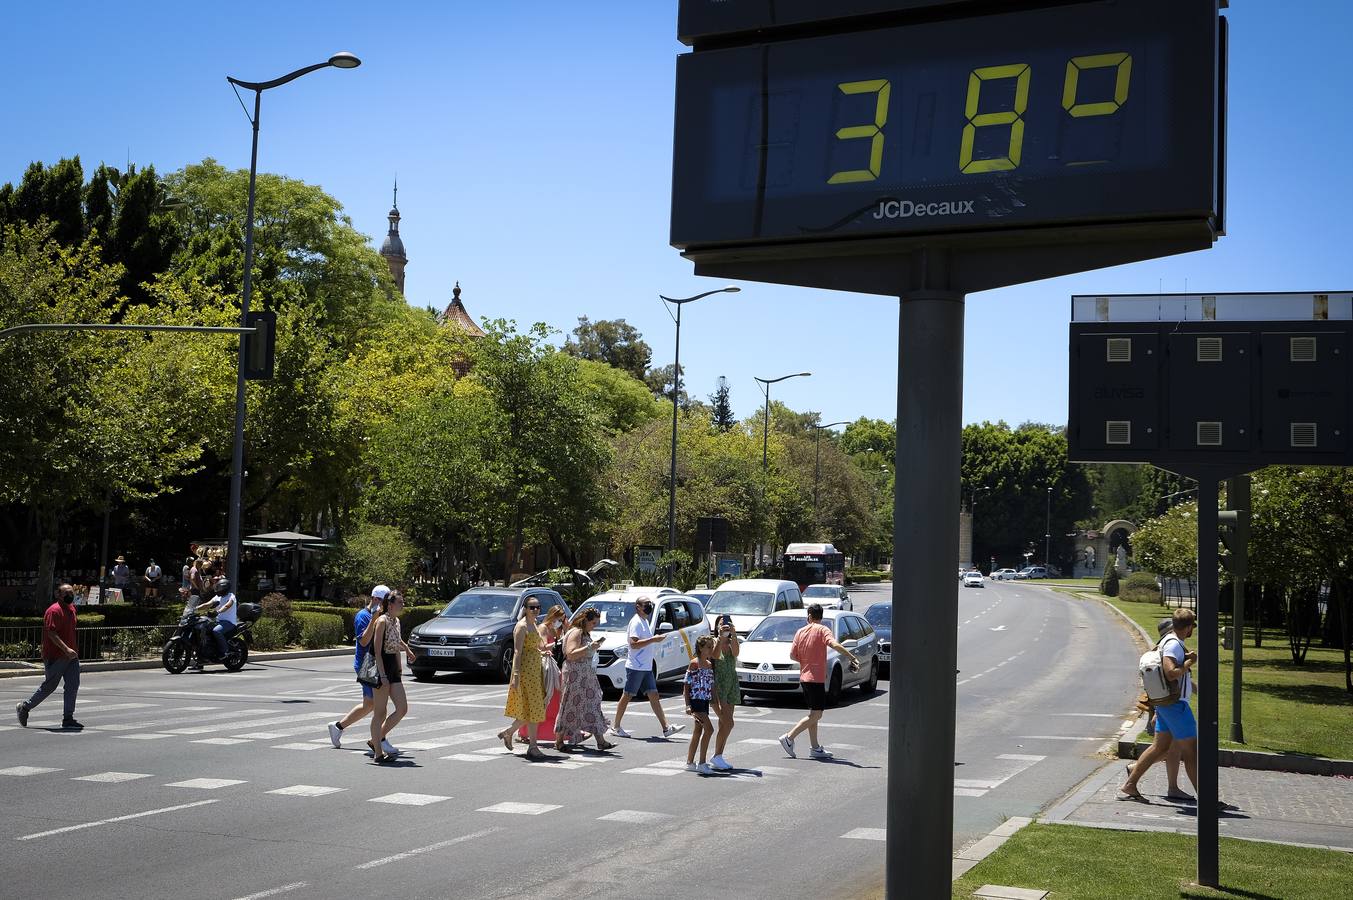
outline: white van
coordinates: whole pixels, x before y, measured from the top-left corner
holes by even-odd
[[[719,615],[731,615],[734,628],[739,637],[744,638],[767,616],[774,612],[805,609],[805,605],[797,584],[793,581],[770,579],[736,579],[725,582],[717,588],[704,607],[709,627],[712,631]]]
[[[622,590],[608,591],[588,599],[577,610],[595,608],[601,617],[591,634],[604,640],[598,651],[597,670],[601,685],[606,692],[617,693],[623,689],[626,678],[626,659],[629,652],[627,630],[639,597],[647,597],[653,601],[655,608],[649,623],[655,635],[667,635],[666,639],[654,645],[654,671],[659,682],[681,679],[694,653],[695,642],[699,637],[710,633],[705,621],[705,608],[696,598],[681,594],[670,588],[632,587]]]

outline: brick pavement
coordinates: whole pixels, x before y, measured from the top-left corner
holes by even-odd
[[[1223,836],[1314,845],[1353,851],[1353,779],[1231,768],[1219,769],[1219,796],[1237,809],[1223,813],[1219,827]],[[1143,830],[1163,830],[1196,833],[1195,804],[1165,800],[1166,778],[1163,763],[1153,766],[1139,785],[1150,804],[1116,800],[1117,789],[1125,779],[1124,760],[1108,764],[1067,800],[1051,809],[1045,820]],[[1192,793],[1186,774],[1180,771],[1180,786]]]

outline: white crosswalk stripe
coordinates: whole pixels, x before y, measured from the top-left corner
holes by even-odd
[[[110,771],[89,775],[75,777],[71,780],[105,783],[119,783],[153,777],[149,774]]]
[[[193,789],[212,790],[248,783],[244,780],[211,778],[197,778],[166,784],[165,787],[176,787]]]
[[[399,805],[424,806],[452,799],[448,796],[444,796],[401,792],[387,795],[380,797],[370,798],[369,802]]]

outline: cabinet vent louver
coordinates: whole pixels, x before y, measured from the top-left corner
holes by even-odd
[[[1113,445],[1127,445],[1131,443],[1131,421],[1106,421],[1106,444]]]
[[[1290,342],[1290,360],[1295,363],[1304,362],[1317,362],[1317,342],[1315,337],[1291,337]]]
[[[1201,446],[1221,446],[1223,441],[1223,428],[1221,422],[1210,422],[1198,421],[1196,425],[1196,445]]]
[[[1201,363],[1221,362],[1223,353],[1223,340],[1218,337],[1198,337],[1197,342],[1197,361]]]
[[[1132,359],[1132,338],[1107,338],[1106,343],[1106,357],[1108,363],[1130,363]]]
[[[1317,423],[1293,422],[1290,426],[1291,447],[1296,448],[1314,448],[1318,446],[1317,439]]]

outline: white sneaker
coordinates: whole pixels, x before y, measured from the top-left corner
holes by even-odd
[[[729,771],[734,768],[720,755],[715,755],[710,762],[711,767],[716,770],[723,771]]]
[[[389,739],[382,739],[381,744],[381,748],[384,753],[389,756],[398,756],[402,753],[387,740]]]
[[[705,775],[714,775],[715,773],[714,769],[712,769],[710,765],[706,763],[700,763],[696,770],[698,774]]]
[[[788,735],[784,735],[779,738],[779,742],[785,753],[791,758],[796,758],[793,740],[788,737]]]
[[[341,738],[342,730],[338,727],[337,723],[329,723],[328,728],[329,735],[334,748],[341,749]]]
[[[822,759],[828,759],[833,758],[833,754],[821,746],[811,748],[810,754],[813,758]]]
[[[673,724],[666,727],[663,732],[663,738],[669,738],[684,729],[684,725],[678,724]]]
[[[610,729],[611,733],[622,738],[631,738],[632,736],[629,732],[618,726],[612,726]]]
[[[692,762],[688,762],[685,766],[685,770],[688,772],[699,772],[699,767],[696,763]]]

